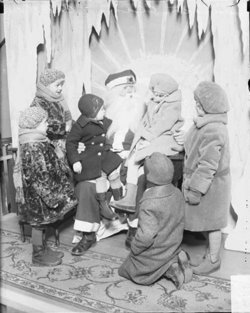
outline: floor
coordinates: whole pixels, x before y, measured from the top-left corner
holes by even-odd
[[[58,303],[50,301],[49,303],[44,303],[41,298],[32,296],[32,302],[28,294],[14,288],[10,288],[7,290],[1,290],[1,302],[2,304],[1,311],[5,313],[13,313],[44,312],[48,313],[53,312],[62,313],[77,312],[77,310],[63,306],[63,307]],[[230,280],[233,276],[242,277],[249,275],[250,280],[250,254],[248,253],[226,250],[222,247],[221,253],[222,261],[221,268],[217,271],[211,274],[211,276],[219,277]],[[125,231],[100,241],[90,249],[93,251],[101,252],[120,257],[126,257],[129,251],[126,249],[124,244],[126,235]],[[198,258],[203,256],[205,249],[206,242],[204,238],[201,234],[196,234],[185,232],[184,235],[183,246],[190,255]],[[66,244],[71,244],[74,232],[73,229],[73,220],[71,219],[60,228],[60,241]],[[12,213],[2,217],[1,224],[1,229],[19,231],[16,214]],[[227,236],[223,235],[223,242]],[[52,235],[50,239],[54,239]],[[26,303],[30,303],[29,307]]]

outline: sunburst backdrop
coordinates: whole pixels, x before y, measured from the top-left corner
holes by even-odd
[[[150,10],[145,6],[141,5],[137,7],[136,13],[128,1],[121,1],[116,11],[117,19],[114,15],[114,10],[110,17],[109,26],[107,27],[106,20],[102,18],[101,29],[99,36],[93,29],[90,38],[90,46],[92,59],[91,66],[92,92],[104,97],[106,92],[104,82],[108,75],[122,70],[130,68],[134,70],[137,76],[138,93],[143,92],[147,89],[148,82],[152,73],[163,72],[170,74],[178,81],[183,94],[183,115],[187,120],[191,119],[193,111],[193,90],[200,81],[205,79],[209,80],[213,80],[213,66],[214,60],[212,38],[210,24],[208,23],[206,32],[198,39],[198,35],[197,22],[190,31],[188,10],[183,9],[182,14],[178,14],[176,5],[172,5],[164,1],[152,2]]]

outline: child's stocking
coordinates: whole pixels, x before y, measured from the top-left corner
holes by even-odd
[[[104,218],[108,219],[112,219],[117,216],[116,215],[113,211],[109,205],[107,201],[107,178],[103,176],[101,177],[96,179],[96,185],[97,199],[100,205],[100,213]]]
[[[112,172],[108,177],[110,184],[110,185],[114,199],[115,200],[120,200],[122,196],[122,184],[120,178],[120,176],[118,170],[116,170]]]
[[[211,259],[212,263],[213,263],[217,262],[220,258],[220,251],[222,235],[220,230],[216,230],[214,231],[210,231],[208,232],[209,246],[209,252]]]

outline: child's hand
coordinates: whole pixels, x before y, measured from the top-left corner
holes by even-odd
[[[77,161],[79,162],[74,163],[73,165],[73,169],[75,173],[80,174],[82,170],[82,167],[81,162]]]
[[[173,136],[175,140],[179,145],[183,145],[184,143],[185,136],[185,132],[182,130],[178,130],[174,132]]]
[[[202,194],[199,191],[191,190],[184,189],[184,195],[185,199],[189,204],[194,205],[198,205],[200,202]]]
[[[79,154],[82,152],[84,152],[86,148],[85,144],[81,142],[80,143],[79,141],[77,150]]]

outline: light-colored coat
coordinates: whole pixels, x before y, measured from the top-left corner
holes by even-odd
[[[181,93],[179,89],[170,95],[164,100],[162,102],[158,103],[151,101],[147,104],[147,110],[135,134],[135,136],[131,146],[131,153],[136,147],[135,158],[137,162],[145,159],[145,157],[150,155],[154,152],[159,152],[168,156],[174,155],[183,150],[182,146],[178,145],[173,136],[174,131],[179,129],[183,124],[183,120],[181,116]],[[145,140],[149,142],[149,145],[140,149],[139,142]]]
[[[185,203],[181,191],[169,183],[168,185],[152,187],[145,191],[140,205],[138,229],[131,245],[131,251],[129,255],[121,266],[118,271],[119,275],[131,280],[138,284],[149,285],[155,282],[164,275],[172,263],[177,262],[177,254],[179,253],[184,229],[184,207]]]
[[[186,154],[184,164],[183,190],[184,194],[190,189],[198,191],[202,193],[201,202],[197,205],[192,205],[186,202],[185,211],[185,229],[191,231],[205,231],[221,229],[227,225],[228,210],[230,206],[231,193],[230,168],[229,170],[230,162],[229,141],[227,127],[227,118],[226,114],[207,114],[202,117],[198,117],[196,121],[187,134],[184,145]]]

